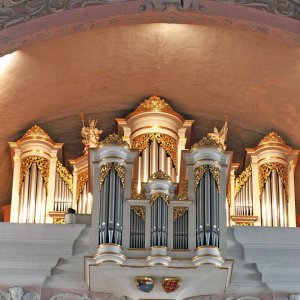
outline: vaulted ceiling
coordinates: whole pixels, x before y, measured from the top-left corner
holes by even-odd
[[[20,47],[10,55],[0,58],[0,125],[0,154],[1,158],[0,179],[0,206],[10,202],[12,175],[8,142],[19,139],[28,128],[37,123],[46,130],[53,140],[64,143],[65,160],[80,156],[83,150],[80,134],[81,122],[79,116],[81,112],[99,119],[99,125],[104,131],[104,136],[115,130],[114,117],[123,117],[137,106],[139,102],[154,93],[166,99],[172,107],[187,118],[195,120],[192,141],[196,141],[214,126],[222,127],[224,114],[229,114],[228,150],[234,150],[234,161],[243,164],[245,152],[243,148],[255,146],[264,135],[273,130],[277,131],[292,147],[300,149],[300,83],[300,46],[296,43],[276,37],[276,30],[271,35],[262,33],[257,30],[242,30],[205,22],[201,24],[172,24],[147,22],[151,24],[139,24],[84,30],[61,35],[55,35],[40,42],[36,42]],[[298,167],[296,184],[300,187],[300,172]],[[300,193],[298,193],[298,205],[300,210]]]

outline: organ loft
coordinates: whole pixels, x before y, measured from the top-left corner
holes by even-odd
[[[234,161],[234,155],[226,145],[227,137],[230,133],[230,122],[226,115],[223,128],[214,128],[197,142],[191,145],[193,120],[187,120],[159,96],[154,95],[141,102],[137,108],[124,118],[116,118],[117,132],[109,134],[96,127],[102,124],[93,119],[83,125],[81,133],[84,147],[82,156],[70,160],[71,170],[66,168],[63,161],[62,144],[55,142],[39,125],[33,125],[19,141],[9,143],[13,167],[13,180],[10,222],[23,223],[47,223],[62,224],[67,223],[67,215],[76,211],[72,223],[87,223],[90,229],[91,256],[84,257],[85,281],[91,291],[115,292],[115,277],[121,276],[123,280],[120,284],[123,293],[135,299],[145,298],[145,292],[155,298],[161,297],[163,291],[153,289],[156,277],[172,278],[164,283],[164,291],[174,293],[173,298],[191,297],[196,294],[222,293],[229,285],[234,261],[227,258],[227,231],[230,226],[267,227],[296,227],[294,174],[299,152],[293,149],[275,132],[270,132],[254,148],[246,149],[245,166],[243,170]],[[184,289],[185,284],[189,279],[194,288]]]

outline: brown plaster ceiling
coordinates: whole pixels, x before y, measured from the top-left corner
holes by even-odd
[[[300,148],[299,130],[300,126],[300,83],[300,47],[288,45],[257,34],[201,25],[149,24],[101,29],[76,33],[55,38],[23,48],[7,58],[5,63],[0,58],[0,122],[1,126],[0,141],[1,166],[0,171],[0,205],[10,203],[11,183],[12,176],[8,143],[21,137],[26,129],[37,123],[41,125],[55,141],[64,143],[65,160],[79,156],[82,152],[80,133],[81,122],[79,116],[80,112],[100,118],[99,123],[105,135],[115,130],[114,117],[123,117],[135,108],[142,99],[156,92],[169,102],[173,108],[188,118],[196,120],[193,132],[193,141],[197,140],[215,126],[222,127],[224,114],[229,114],[228,150],[234,150],[234,161],[242,164],[245,153],[244,148],[255,146],[264,135],[273,129],[280,133],[292,147]],[[298,179],[295,183],[300,184],[300,172],[298,167]],[[300,210],[300,198],[298,205]]]

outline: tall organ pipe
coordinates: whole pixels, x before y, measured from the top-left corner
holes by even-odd
[[[219,194],[217,184],[215,180],[209,170],[206,170],[203,176],[199,182],[196,191],[196,242],[197,246],[219,246]]]
[[[109,243],[122,244],[122,237],[123,215],[123,190],[122,183],[115,169],[113,167],[108,173],[105,178],[100,192],[100,204],[99,235],[99,244]]]

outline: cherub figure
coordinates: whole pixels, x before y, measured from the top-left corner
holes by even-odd
[[[84,152],[86,153],[88,150],[88,148],[97,148],[99,144],[100,135],[101,135],[103,131],[97,128],[96,129],[97,121],[99,120],[94,120],[89,118],[89,126],[85,126],[83,116],[81,113],[82,124],[83,126],[81,131],[81,135],[83,138],[82,143],[83,143],[85,147]]]
[[[225,123],[223,127],[220,131],[215,127],[214,128],[214,132],[212,133],[208,133],[207,136],[208,137],[212,139],[218,143],[223,145],[224,149],[226,149],[226,145],[225,143],[227,139],[228,125],[228,117],[226,114],[225,119]]]

